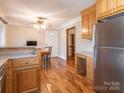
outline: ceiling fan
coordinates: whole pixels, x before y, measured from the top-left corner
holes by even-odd
[[[46,18],[42,17],[38,17],[36,21],[37,22],[32,23],[34,24],[32,25],[40,31],[49,30],[59,30],[53,26],[50,21],[51,20],[49,20]]]

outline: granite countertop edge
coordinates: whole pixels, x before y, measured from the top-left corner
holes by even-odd
[[[0,56],[0,67],[5,64],[5,62],[11,59],[26,58],[35,57],[38,55],[32,55],[34,54],[30,55],[6,55]]]
[[[94,53],[92,51],[84,50],[83,51],[79,51],[75,53],[78,54],[86,56],[94,57]]]
[[[7,49],[7,48],[11,49],[16,48],[30,48],[28,49],[32,48],[37,49],[46,47],[50,47],[47,45],[43,45],[45,46],[12,46],[0,47],[0,49]]]

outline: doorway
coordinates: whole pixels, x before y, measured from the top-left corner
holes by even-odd
[[[67,45],[66,43],[67,55],[67,63],[73,64],[74,66],[75,61],[74,63],[75,59],[75,53],[76,39],[76,29],[77,28],[74,27],[70,28],[66,30],[66,36],[67,34],[66,39]]]

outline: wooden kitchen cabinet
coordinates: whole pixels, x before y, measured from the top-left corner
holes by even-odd
[[[5,83],[6,87],[6,93],[13,93],[13,73],[12,64],[12,60],[10,60],[5,63],[7,63],[6,66],[6,85]]]
[[[40,75],[40,65],[37,57],[29,57],[31,58],[27,57],[29,58],[21,58],[11,59],[6,62],[5,63],[5,76],[6,74],[5,81],[5,93],[29,93],[35,91],[40,91],[40,83],[41,85],[40,78],[41,80]]]
[[[86,68],[87,74],[87,78],[92,81],[93,81],[93,76],[94,78],[93,73],[94,75],[93,70],[93,58],[89,56],[87,56],[87,62],[86,66],[87,70]]]
[[[40,67],[38,59],[35,57],[32,57],[28,58],[22,58],[14,59],[13,62],[13,67],[14,73],[13,71],[14,75],[13,74],[14,78],[13,76],[14,79],[14,93],[28,93],[33,91],[37,91],[40,90]]]
[[[93,64],[93,57],[85,54],[86,53],[82,54],[84,53],[78,53],[80,54],[76,53],[75,60],[75,70],[77,74],[83,74],[81,75],[86,76],[89,81],[91,81],[92,84],[94,79],[93,76],[94,78]]]
[[[40,83],[39,78],[39,68],[37,67],[27,67],[29,68],[21,67],[23,68],[18,68],[14,70],[14,93],[20,93],[27,92],[25,93],[35,91],[39,89],[39,81]]]
[[[89,8],[83,11],[81,11],[82,25],[82,35],[83,39],[87,39],[91,40],[92,38],[93,31],[93,27],[96,21],[96,6],[94,5]]]
[[[85,75],[86,77],[86,56],[85,55],[77,54],[76,53],[75,60],[75,69],[76,73]]]
[[[22,58],[14,59],[13,62],[13,67],[16,68],[29,66],[36,65],[40,64],[39,63],[38,58],[33,58],[29,57],[31,58]]]
[[[108,9],[109,11],[108,6],[108,1],[110,0],[97,0],[97,5],[96,3],[97,7],[96,5],[97,9],[96,7],[97,13],[97,18],[100,18],[106,16],[108,13]]]
[[[85,40],[85,38],[89,39],[91,35],[91,33],[89,29],[89,25],[90,19],[89,10],[87,10],[84,14],[83,12],[82,19],[82,27],[83,27],[82,32],[82,36]]]
[[[89,26],[90,38],[91,39],[92,39],[94,26],[96,22],[96,7],[94,5],[90,10],[89,18],[90,16],[89,22],[90,22]]]
[[[123,13],[124,11],[124,0],[96,0],[96,10],[97,20],[98,20],[108,17],[121,13]]]
[[[124,12],[124,0],[115,0],[116,6],[116,10],[114,11],[119,12]]]

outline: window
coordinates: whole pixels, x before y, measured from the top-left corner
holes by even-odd
[[[5,26],[4,25],[0,25],[0,47],[4,46],[5,44]]]

